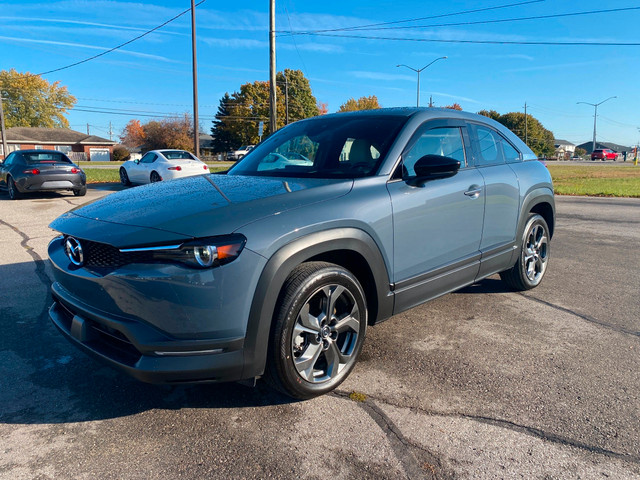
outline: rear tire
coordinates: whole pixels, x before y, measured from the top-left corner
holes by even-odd
[[[119,171],[120,179],[121,182],[123,186],[127,186],[131,185],[128,175],[125,168],[121,167]]]
[[[501,279],[512,289],[518,291],[523,291],[531,289],[540,284],[543,278],[547,268],[550,251],[549,245],[550,241],[549,229],[547,223],[541,215],[537,214],[531,214],[524,229],[523,235],[521,241],[520,255],[518,260],[512,268],[500,273]]]
[[[12,200],[16,200],[18,199],[22,196],[17,187],[12,177],[7,177],[7,186],[9,198]]]
[[[74,196],[85,196],[87,192],[87,187],[85,186],[83,186],[79,189],[74,189],[73,192]]]
[[[272,327],[265,378],[273,387],[285,394],[298,399],[308,399],[331,391],[344,381],[354,367],[363,344],[367,325],[367,312],[364,292],[357,279],[352,273],[337,265],[323,262],[310,262],[299,265],[290,275],[283,286]]]
[[[150,182],[153,183],[159,182],[163,180],[162,179],[159,174],[155,171],[153,171],[150,176]]]

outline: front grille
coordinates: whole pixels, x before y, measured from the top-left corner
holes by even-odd
[[[84,254],[84,264],[89,267],[117,268],[128,264],[137,263],[148,263],[152,260],[152,256],[151,252],[129,252],[125,253],[121,252],[116,248],[110,245],[86,240],[82,240],[81,243]]]

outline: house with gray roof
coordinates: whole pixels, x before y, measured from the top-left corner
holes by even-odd
[[[89,135],[69,129],[61,128],[29,127],[11,127],[6,130],[7,154],[17,150],[34,149],[58,150],[66,154],[74,161],[82,160],[97,161],[111,161],[113,149],[116,142],[94,135]],[[5,159],[3,147],[0,141],[0,158]]]

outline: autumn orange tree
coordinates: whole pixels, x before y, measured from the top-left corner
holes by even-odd
[[[65,116],[66,112],[74,106],[77,100],[68,91],[66,86],[61,86],[59,81],[51,83],[40,76],[29,73],[22,73],[13,69],[0,71],[0,94],[3,98],[5,121],[5,127],[54,127],[69,128],[69,123]]]
[[[351,98],[346,102],[339,107],[338,112],[346,112],[362,110],[368,110],[377,109],[381,108],[376,95],[372,95],[367,97],[365,96],[361,97],[358,99]]]
[[[132,120],[125,126],[120,137],[122,144],[130,148],[141,147],[143,151],[165,148],[178,149],[193,151],[193,124],[189,114],[183,114],[185,115],[149,121],[143,125],[139,120]]]

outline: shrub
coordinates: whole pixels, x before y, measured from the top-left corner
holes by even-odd
[[[125,161],[130,159],[130,153],[128,149],[123,146],[118,146],[113,149],[113,156],[112,154],[113,161]]]

